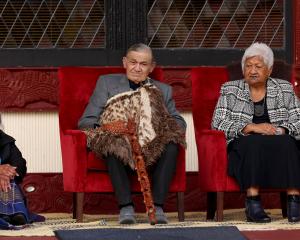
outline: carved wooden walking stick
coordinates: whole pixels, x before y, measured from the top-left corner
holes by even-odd
[[[149,219],[151,226],[157,223],[155,216],[155,209],[152,196],[149,178],[146,169],[144,158],[142,154],[141,147],[138,141],[136,130],[136,124],[131,119],[127,122],[123,121],[115,121],[112,123],[104,124],[100,127],[104,130],[117,134],[124,134],[128,136],[130,140],[132,148],[133,158],[135,162],[135,168],[137,172],[139,182],[141,187],[141,191],[143,195],[144,202]]]

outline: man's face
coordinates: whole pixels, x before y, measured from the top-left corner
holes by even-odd
[[[262,58],[263,57],[257,56],[256,56],[248,58],[245,62],[244,69],[244,77],[246,81],[250,86],[254,86],[261,85],[265,84],[268,78],[272,71],[272,69],[268,69],[268,67],[264,62]]]
[[[138,83],[144,81],[153,70],[155,66],[155,65],[152,60],[152,55],[150,51],[144,50],[142,51],[131,51],[125,56],[127,57],[123,57],[123,65],[126,70],[126,74],[128,79],[136,83]]]

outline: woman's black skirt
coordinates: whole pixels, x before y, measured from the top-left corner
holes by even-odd
[[[239,137],[229,144],[228,149],[228,174],[233,177],[236,178],[242,190],[245,190],[250,187],[271,188],[277,188],[281,189],[292,188],[300,188],[300,156],[298,148],[299,143],[292,137],[288,135],[255,135],[257,134]]]

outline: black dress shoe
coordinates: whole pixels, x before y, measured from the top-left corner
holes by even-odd
[[[299,222],[300,220],[300,196],[298,195],[288,195],[287,212],[288,221],[291,222]]]
[[[24,214],[20,213],[17,213],[10,217],[11,219],[11,224],[15,225],[16,226],[23,225],[27,224],[26,218],[25,218]]]
[[[271,218],[267,215],[262,207],[261,203],[260,198],[259,196],[251,196],[246,198],[246,207],[245,211],[247,220],[248,222],[265,223],[271,222]]]

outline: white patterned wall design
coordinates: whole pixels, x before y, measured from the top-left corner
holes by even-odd
[[[57,173],[62,172],[61,154],[59,134],[58,113],[56,112],[3,112],[1,114],[5,132],[15,138],[17,146],[18,146],[27,162],[28,172],[31,173]],[[181,113],[187,122],[187,143],[188,147],[186,153],[186,171],[198,171],[197,150],[195,144],[193,122],[191,113]]]

